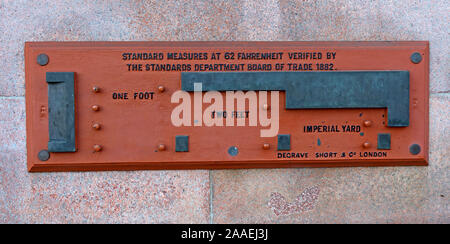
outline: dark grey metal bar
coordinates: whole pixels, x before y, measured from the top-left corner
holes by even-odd
[[[48,100],[49,122],[49,133],[48,152],[76,152],[75,139],[75,116],[74,81],[75,74],[72,72],[46,72],[46,80],[48,84]]]
[[[388,108],[388,127],[404,127],[409,126],[409,71],[331,71],[329,72],[185,72],[181,74],[181,86],[184,91],[194,91],[194,83],[202,83],[202,91],[230,91],[235,90],[250,91],[286,91],[286,109],[313,109],[336,108]]]

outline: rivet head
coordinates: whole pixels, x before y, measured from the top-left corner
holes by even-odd
[[[164,92],[165,91],[165,87],[163,86],[158,86],[158,91],[160,92]]]
[[[422,57],[420,53],[416,52],[412,54],[410,58],[411,62],[415,64],[417,64],[421,62],[422,61]]]
[[[95,145],[94,144],[93,149],[95,152],[100,152],[102,150],[102,146],[100,145]]]
[[[269,105],[268,104],[264,104],[263,106],[263,110],[268,110],[269,109]]]
[[[46,150],[42,150],[38,153],[38,157],[40,161],[47,161],[50,157],[50,155],[48,151]]]
[[[158,146],[158,150],[161,151],[165,151],[166,150],[166,146],[163,144],[159,144]]]
[[[372,121],[368,120],[367,120],[363,122],[363,125],[366,127],[370,127],[372,125]]]
[[[93,111],[99,111],[100,109],[101,108],[97,105],[93,105],[92,108]]]
[[[364,148],[369,148],[371,146],[369,142],[364,142],[363,145]]]
[[[100,130],[101,126],[99,123],[94,123],[96,124],[93,124],[92,128],[96,130]]]
[[[100,88],[96,86],[95,85],[92,89],[93,92],[96,93],[100,92]]]
[[[409,148],[410,153],[414,155],[416,155],[420,153],[421,151],[421,149],[420,145],[416,144],[412,144]]]
[[[37,63],[42,66],[44,66],[48,64],[49,60],[49,59],[48,55],[44,54],[39,54],[37,57]]]
[[[266,150],[270,149],[270,144],[266,143],[263,144],[263,149]]]

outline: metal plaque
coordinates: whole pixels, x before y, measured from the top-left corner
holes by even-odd
[[[28,169],[32,172],[51,171],[169,169],[268,168],[289,167],[386,166],[424,165],[428,163],[429,42],[410,42],[29,42],[25,44],[25,59]]]

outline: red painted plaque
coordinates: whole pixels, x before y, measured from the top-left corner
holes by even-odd
[[[28,169],[32,172],[53,171],[168,169],[269,168],[290,167],[384,166],[427,165],[428,158],[429,42],[27,42],[25,47],[26,100]]]

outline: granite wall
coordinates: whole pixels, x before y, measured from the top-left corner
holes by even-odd
[[[450,131],[449,114],[450,94],[449,58],[450,2],[443,0],[368,0],[326,1],[322,0],[238,1],[87,1],[42,1],[0,0],[0,223],[262,223],[450,223],[449,193],[449,149]],[[286,169],[165,171],[58,173],[28,173],[26,167],[24,61],[24,41],[160,41],[224,40],[231,41],[248,41],[267,40],[271,41],[350,40],[429,40],[431,49],[430,98],[430,165],[425,167]]]

